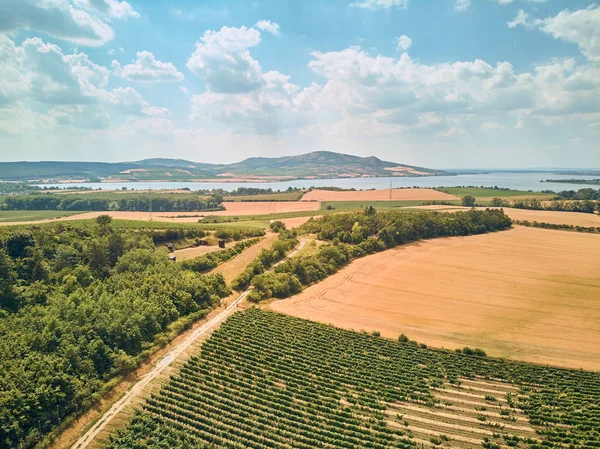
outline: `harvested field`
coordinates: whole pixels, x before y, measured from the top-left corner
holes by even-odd
[[[302,201],[390,201],[390,190],[344,191],[335,191],[315,189],[303,195]],[[444,201],[459,200],[459,198],[453,195],[435,190],[424,188],[406,188],[404,189],[392,189],[392,196],[391,200],[421,200],[426,201],[431,200]]]
[[[305,223],[312,218],[317,219],[321,217],[321,215],[316,215],[318,216],[313,216],[297,217],[285,219],[277,220],[284,223],[287,229],[292,229],[300,226]]]
[[[380,331],[383,336],[396,339],[402,332],[417,341],[438,347],[459,348],[466,346],[482,348],[490,355],[532,362],[577,368],[600,369],[600,280],[597,274],[600,269],[600,236],[532,228],[518,227],[509,231],[491,234],[430,240],[394,249],[359,259],[326,280],[289,299],[272,303],[270,307],[276,311],[356,330]]]
[[[216,267],[211,273],[219,273],[223,275],[228,284],[245,269],[248,264],[253,261],[263,248],[268,249],[278,237],[278,234],[274,233],[267,233],[265,237],[261,241],[247,249],[234,258]]]
[[[202,246],[186,248],[174,251],[169,254],[176,256],[176,261],[181,261],[190,260],[201,256],[211,252],[217,251],[220,249],[217,244],[212,246]]]
[[[89,212],[83,213],[70,217],[65,217],[54,220],[22,221],[20,222],[2,222],[0,225],[35,223],[64,220],[74,220],[93,219],[101,215],[109,215],[115,219],[139,220],[146,221],[151,219],[155,221],[180,222],[197,222],[199,217],[213,215],[233,216],[262,215],[320,210],[320,202],[283,201],[285,202],[237,202],[223,203],[226,210],[213,212],[152,212],[106,211]]]
[[[509,208],[503,208],[506,215],[514,220],[518,220],[545,223],[590,227],[600,227],[600,216],[593,214],[575,212],[553,211],[532,210]],[[439,211],[450,212],[470,210],[470,208],[455,206],[434,205],[430,206],[419,206],[410,208],[416,209],[437,210]],[[482,210],[486,208],[476,208]]]

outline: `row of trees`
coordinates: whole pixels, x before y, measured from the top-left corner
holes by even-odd
[[[107,382],[132,370],[149,355],[153,348],[167,341],[169,333],[204,315],[231,292],[221,275],[201,275],[185,266],[170,261],[165,250],[157,250],[151,237],[144,232],[117,228],[107,216],[101,216],[94,226],[71,226],[65,223],[0,231],[0,447],[33,447],[62,422],[73,414],[85,410],[98,398]]]
[[[0,208],[7,210],[54,210],[77,211],[144,211],[165,212],[222,210],[222,197],[196,198],[147,197],[137,194],[121,198],[117,200],[111,200],[104,198],[96,198],[92,196],[71,194],[62,195],[38,195],[12,196],[6,197]]]
[[[284,298],[300,292],[303,287],[324,279],[355,258],[421,239],[450,236],[477,234],[510,228],[512,221],[500,210],[490,209],[483,211],[459,212],[455,214],[426,213],[412,214],[393,212],[375,212],[371,207],[360,213],[355,213],[328,215],[316,220],[311,220],[304,225],[304,231],[315,234],[321,239],[331,241],[331,244],[322,246],[314,255],[292,258],[277,266],[273,272],[256,274],[252,281],[253,290],[248,299],[255,302],[272,297]]]
[[[276,232],[279,232],[279,236],[269,249],[262,249],[260,254],[247,266],[245,270],[232,281],[231,285],[234,290],[238,291],[242,291],[248,288],[255,276],[264,273],[276,263],[284,258],[287,253],[298,244],[297,234],[295,230],[287,230],[282,222],[275,222],[271,224],[271,229]]]

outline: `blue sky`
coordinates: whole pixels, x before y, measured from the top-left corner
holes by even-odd
[[[221,1],[1,0],[0,5],[0,159],[5,160],[135,160],[147,157],[178,157],[204,162],[232,162],[251,156],[280,156],[318,150],[337,151],[432,167],[600,167],[600,7],[589,0],[401,0]]]

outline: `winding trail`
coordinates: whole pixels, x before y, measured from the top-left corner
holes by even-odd
[[[153,369],[140,378],[140,380],[135,384],[117,401],[112,406],[92,427],[71,446],[72,449],[82,449],[86,448],[93,442],[96,437],[107,425],[114,418],[135,398],[140,395],[145,387],[156,378],[174,361],[200,337],[230,316],[251,291],[253,287],[250,287],[237,297],[226,309],[222,311],[198,328],[164,357],[158,361]],[[272,271],[276,266],[298,253],[304,246],[306,242],[302,237],[298,246],[283,259],[271,267],[268,271]]]

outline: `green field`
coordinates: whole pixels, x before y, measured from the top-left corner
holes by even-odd
[[[413,342],[397,342],[254,308],[234,315],[222,326],[163,388],[160,393],[149,398],[127,427],[113,434],[107,446],[111,449],[146,447],[272,448],[276,447],[317,448],[384,448],[454,447],[494,449],[508,447],[536,449],[567,447],[575,449],[598,447],[600,443],[600,374],[512,362],[463,353],[423,348]]]
[[[301,199],[303,192],[301,191],[296,191],[294,192],[282,192],[266,194],[252,195],[234,195],[224,196],[224,201],[227,202],[255,201],[297,201]]]
[[[552,194],[547,194],[540,192],[516,190],[509,190],[489,188],[469,187],[453,187],[451,188],[437,188],[436,190],[460,197],[468,196],[469,195],[477,198],[490,199],[496,197],[500,198],[515,197],[522,197],[535,198],[541,200],[550,200],[556,195]]]
[[[32,221],[70,216],[83,213],[78,211],[54,211],[56,210],[46,211],[42,210],[38,211],[17,210],[13,211],[0,211],[0,223],[7,222],[19,222]]]

